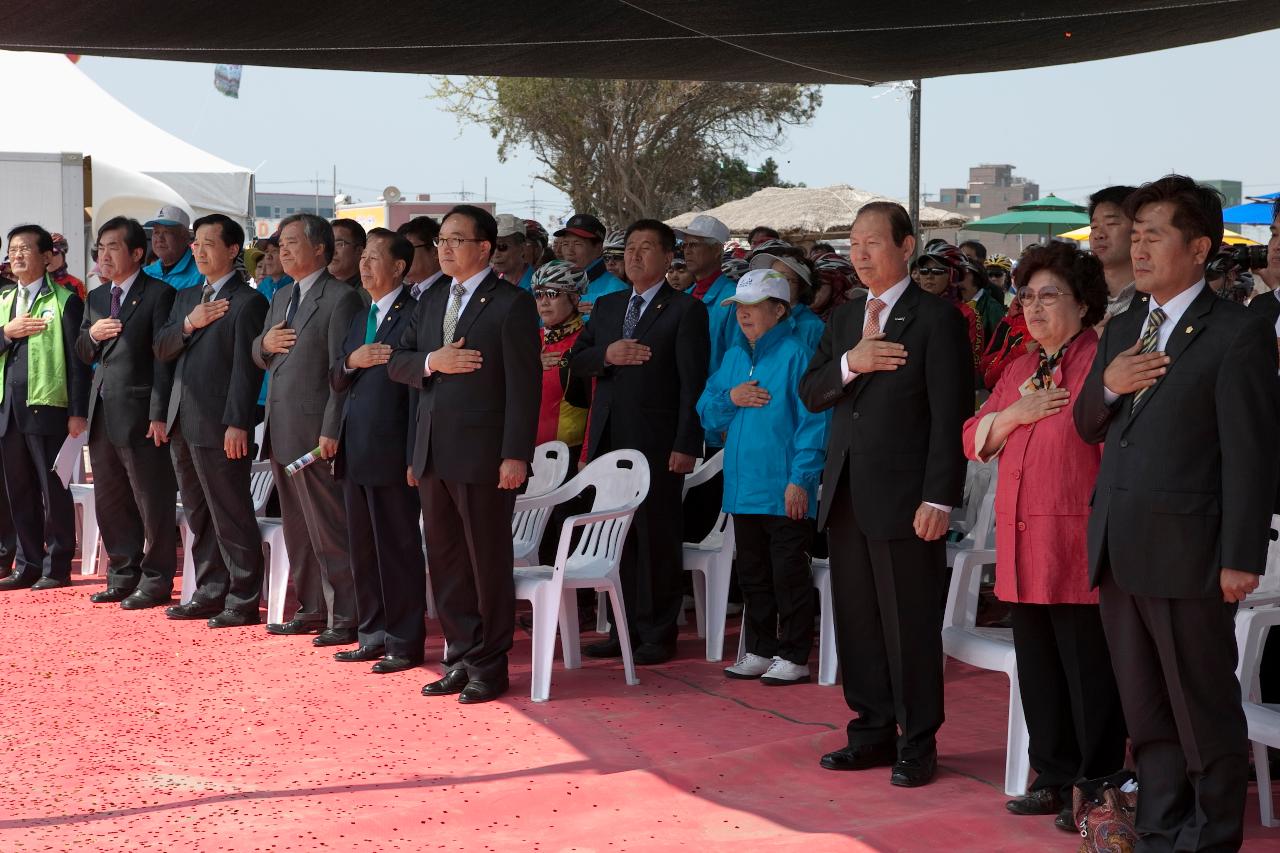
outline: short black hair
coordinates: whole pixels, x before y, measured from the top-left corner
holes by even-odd
[[[899,203],[891,201],[872,201],[862,206],[858,211],[855,217],[855,222],[865,214],[870,213],[877,213],[885,217],[889,221],[893,241],[896,246],[902,246],[908,236],[914,236],[914,230],[910,216],[906,209]]]
[[[979,261],[985,263],[988,256],[988,251],[984,244],[975,239],[970,239],[959,244],[958,248],[962,250],[967,246],[973,248]]]
[[[624,240],[629,241],[630,236],[637,231],[647,231],[656,233],[659,237],[659,242],[665,252],[674,253],[676,242],[675,234],[671,227],[660,220],[647,218],[634,221],[627,227]]]
[[[1015,279],[1019,289],[1025,286],[1035,274],[1043,270],[1051,272],[1067,284],[1074,298],[1086,309],[1083,319],[1083,326],[1087,328],[1100,322],[1105,314],[1108,292],[1101,262],[1091,253],[1083,251],[1071,243],[1060,241],[1055,241],[1025,251],[1015,271]]]
[[[1114,185],[1099,190],[1089,196],[1088,215],[1091,219],[1100,204],[1112,204],[1124,211],[1125,200],[1138,188],[1126,185]]]
[[[779,232],[772,227],[760,225],[753,228],[748,235],[748,243],[754,243],[758,235],[765,235],[768,239],[777,240],[781,239]]]
[[[296,213],[286,217],[281,221],[278,231],[282,234],[284,227],[294,223],[302,224],[305,236],[312,245],[322,244],[324,248],[324,260],[326,264],[332,261],[335,247],[333,230],[328,220],[312,213]]]
[[[45,253],[53,251],[53,243],[51,233],[38,224],[23,224],[13,228],[8,232],[6,243],[11,243],[14,237],[23,234],[35,234],[38,252]]]
[[[193,234],[201,227],[208,225],[218,225],[220,229],[220,238],[225,246],[236,245],[238,249],[242,249],[244,245],[245,234],[242,226],[230,217],[219,213],[213,213],[199,218],[193,223],[191,230]]]
[[[1138,212],[1143,206],[1163,202],[1173,206],[1172,225],[1183,235],[1184,241],[1189,242],[1200,237],[1207,237],[1210,241],[1209,254],[1214,253],[1223,244],[1222,193],[1211,187],[1198,184],[1189,177],[1171,173],[1155,181],[1144,184],[1125,200],[1125,213],[1131,219],[1135,219]]]
[[[454,206],[441,220],[441,227],[451,217],[456,215],[466,217],[472,221],[478,234],[478,239],[484,240],[489,243],[489,256],[491,257],[496,246],[497,236],[497,225],[495,217],[486,210],[477,206],[463,204]]]
[[[381,227],[376,227],[368,232],[367,241],[376,238],[388,240],[390,252],[394,260],[404,261],[405,266],[401,275],[407,274],[413,262],[415,247],[405,236]]]
[[[835,251],[834,247],[829,243],[825,242],[818,242],[813,245],[811,250],[815,252],[830,253],[834,253]]]
[[[396,230],[398,234],[407,237],[413,236],[421,240],[428,250],[432,252],[436,251],[435,242],[440,232],[440,223],[430,216],[422,215],[413,218],[402,224]]]
[[[354,219],[346,218],[338,218],[331,221],[331,227],[341,227],[345,228],[353,235],[355,244],[360,247],[366,246],[367,238],[366,231],[362,225]]]
[[[120,230],[124,231],[124,241],[128,251],[139,250],[144,251],[144,258],[149,245],[144,227],[135,219],[118,215],[104,223],[97,231],[97,241],[101,242],[103,234],[110,231]]]

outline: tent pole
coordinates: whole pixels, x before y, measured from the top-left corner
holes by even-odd
[[[910,99],[910,144],[909,187],[909,213],[914,228],[919,234],[920,226],[919,208],[920,204],[920,165],[921,79],[914,79]]]

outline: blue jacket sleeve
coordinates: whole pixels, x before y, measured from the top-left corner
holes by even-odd
[[[704,428],[710,432],[719,433],[726,432],[737,413],[738,407],[732,403],[729,395],[733,385],[732,380],[736,359],[731,352],[723,360],[719,368],[715,370],[707,382],[697,404],[697,411]]]
[[[814,497],[825,462],[827,433],[832,414],[830,410],[818,413],[811,412],[807,409],[798,393],[793,393],[790,402],[794,408],[797,427],[794,437],[795,450],[791,461],[790,482],[803,488]],[[797,353],[792,360],[789,372],[789,388],[796,389],[807,368],[807,360],[802,353]]]

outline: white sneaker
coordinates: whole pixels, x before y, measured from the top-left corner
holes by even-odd
[[[727,677],[737,679],[753,679],[758,678],[771,669],[774,662],[768,658],[750,653],[746,654],[732,666],[725,668],[724,672]]]
[[[772,686],[782,686],[810,682],[810,671],[808,665],[799,665],[775,656],[771,664],[761,678],[761,683]]]

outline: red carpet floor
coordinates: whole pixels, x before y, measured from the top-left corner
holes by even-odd
[[[718,666],[702,661],[700,640],[687,633],[677,662],[641,671],[641,686],[627,688],[618,665],[591,661],[578,671],[555,670],[549,704],[529,702],[528,638],[519,632],[512,660],[513,690],[504,700],[475,708],[418,694],[435,668],[377,677],[363,664],[339,664],[304,638],[269,637],[261,627],[212,631],[200,623],[167,621],[158,610],[131,613],[86,601],[104,582],[85,578],[69,590],[0,593],[0,851],[632,851],[980,851],[1075,850],[1078,840],[1051,827],[1050,820],[1006,815],[1001,791],[1007,682],[1000,676],[953,664],[947,668],[948,721],[940,736],[942,771],[935,785],[907,792],[887,785],[888,770],[839,774],[817,767],[821,752],[842,745],[846,712],[839,689],[809,685],[779,689],[724,679]],[[1280,850],[1280,830],[1261,829],[1252,786],[1247,817],[1248,850]],[[439,659],[439,632],[432,634],[428,656]]]

